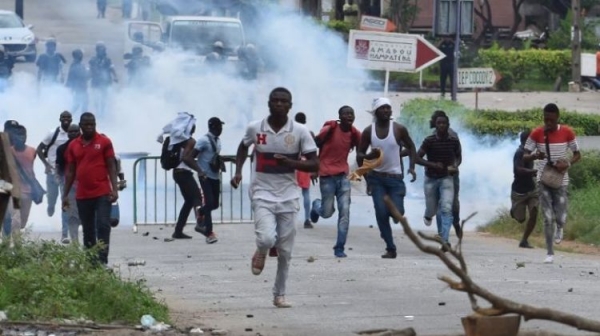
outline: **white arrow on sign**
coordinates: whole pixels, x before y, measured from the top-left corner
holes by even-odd
[[[496,74],[495,70],[492,68],[463,68],[458,70],[458,88],[489,88],[493,87],[500,78],[500,76]]]

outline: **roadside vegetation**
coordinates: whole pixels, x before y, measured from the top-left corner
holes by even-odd
[[[89,320],[99,323],[106,323],[116,321],[133,324],[138,323],[141,316],[149,313],[159,321],[169,322],[168,308],[165,303],[156,299],[146,285],[144,280],[123,279],[102,267],[93,266],[90,256],[97,250],[84,251],[79,246],[65,246],[54,242],[18,240],[12,248],[5,242],[0,244],[0,311],[4,311],[12,321],[53,321],[70,320],[74,321]]]
[[[406,102],[402,109],[400,121],[407,126],[416,143],[420,142],[424,136],[432,132],[428,127],[428,122],[433,111],[440,109],[446,111],[453,125],[457,125],[487,141],[499,140],[509,138],[516,139],[518,133],[525,129],[540,125],[542,112],[541,108],[512,112],[497,110],[485,110],[476,112],[450,100],[424,99],[414,99]],[[565,239],[587,244],[600,245],[600,226],[597,222],[600,218],[600,151],[583,151],[581,161],[569,170],[570,179],[569,194],[569,208],[567,225],[565,229]],[[478,230],[510,238],[520,239],[524,228],[523,224],[519,224],[510,217],[507,209],[502,209],[498,212],[498,216]],[[561,113],[561,121],[575,128],[577,135],[600,135],[600,116],[566,111]],[[532,236],[531,242],[540,246],[544,246],[543,235],[543,225],[541,215],[538,215],[538,224]]]

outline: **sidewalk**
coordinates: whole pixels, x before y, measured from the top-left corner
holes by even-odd
[[[124,278],[146,277],[149,285],[172,307],[175,325],[227,329],[230,335],[351,335],[357,331],[380,328],[415,328],[418,335],[453,335],[462,333],[460,318],[471,313],[467,295],[449,289],[436,278],[439,274],[450,274],[439,260],[418,251],[404,235],[399,226],[394,226],[399,258],[392,260],[380,259],[384,247],[377,228],[351,227],[347,250],[348,258],[342,260],[333,258],[334,227],[317,224],[314,230],[303,230],[299,224],[288,286],[288,300],[295,305],[290,309],[276,309],[271,304],[271,291],[277,260],[269,258],[262,276],[253,276],[250,271],[250,258],[255,249],[252,225],[217,225],[220,242],[208,246],[199,235],[194,233],[194,239],[186,241],[163,242],[172,232],[172,227],[141,227],[137,235],[125,228],[113,231],[110,262],[119,266]],[[467,232],[463,248],[474,280],[484,287],[508,298],[533,305],[552,307],[591,318],[597,317],[600,301],[592,299],[600,295],[598,280],[600,257],[559,253],[554,265],[543,265],[545,251],[541,249],[525,250],[516,248],[518,242]],[[571,328],[548,322],[522,322],[522,330],[545,330],[571,335],[586,335]],[[140,267],[127,267],[127,260],[144,259],[147,265]],[[526,267],[517,269],[516,262],[525,262]],[[404,316],[414,316],[414,321],[407,321]],[[185,230],[191,233],[193,228],[189,227]],[[307,261],[312,255],[314,262]]]

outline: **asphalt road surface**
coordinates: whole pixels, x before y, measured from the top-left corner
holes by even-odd
[[[348,259],[340,260],[333,258],[331,247],[334,243],[335,226],[321,224],[311,231],[299,229],[289,283],[288,299],[296,305],[292,309],[282,310],[272,308],[270,290],[274,276],[275,264],[273,259],[268,260],[264,274],[258,277],[250,275],[249,264],[254,248],[252,225],[223,225],[216,228],[221,240],[216,245],[207,245],[197,235],[192,241],[165,243],[162,239],[170,236],[172,228],[142,228],[139,233],[149,232],[149,236],[135,235],[127,228],[114,231],[111,249],[111,264],[120,265],[123,277],[145,277],[150,285],[173,309],[177,324],[230,330],[230,335],[243,335],[259,333],[263,335],[349,335],[356,331],[368,329],[414,327],[420,335],[447,335],[461,333],[460,317],[471,313],[466,295],[452,291],[435,278],[439,274],[449,274],[439,261],[418,252],[396,226],[395,231],[400,256],[395,260],[382,260],[383,245],[376,228],[371,229],[363,223],[363,227],[353,227],[350,232]],[[517,249],[515,241],[491,238],[470,232],[465,241],[464,249],[473,278],[484,287],[514,300],[538,306],[546,306],[596,319],[600,309],[598,279],[600,264],[598,257],[559,253],[553,266],[541,264],[545,254],[542,249],[526,250]],[[83,48],[87,58],[93,54],[94,43],[104,41],[122,78],[125,29],[118,10],[109,9],[107,20],[96,19],[95,0],[28,0],[25,4],[25,22],[36,25],[34,31],[41,40],[53,35],[58,41],[58,49],[69,59],[73,48]],[[481,107],[495,107],[511,110],[542,105],[551,101],[558,101],[559,105],[585,112],[598,113],[598,95],[594,93],[571,94],[541,93],[483,93],[480,98]],[[531,321],[521,325],[528,330],[542,329],[576,335],[584,334],[553,323]],[[352,211],[367,216],[373,205],[368,197],[353,197]],[[413,93],[393,95],[394,106],[409,98],[429,95]],[[144,259],[147,266],[127,269],[126,262],[132,259]],[[465,93],[460,95],[460,101],[472,106],[474,95]],[[16,71],[35,71],[32,64],[18,63]],[[0,9],[13,9],[14,1],[0,0]],[[357,120],[363,126],[369,123],[368,115],[357,113]],[[409,218],[418,226],[421,221],[418,211]],[[364,93],[364,106],[368,106],[373,94]],[[42,237],[57,237],[55,231]],[[240,141],[238,133],[230,144]],[[525,267],[517,268],[516,263],[524,262]],[[314,257],[314,262],[307,262],[308,257]],[[43,41],[37,46],[43,50]]]

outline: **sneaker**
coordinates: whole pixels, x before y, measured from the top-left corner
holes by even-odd
[[[310,221],[313,223],[317,223],[319,219],[320,216],[319,215],[316,211],[315,209],[317,204],[320,202],[320,199],[315,199],[312,203],[310,214]]]
[[[278,257],[278,251],[276,247],[273,247],[269,249],[269,257]]]
[[[423,217],[424,223],[427,226],[431,226],[432,222],[432,218]]]
[[[387,251],[386,253],[381,256],[381,258],[386,259],[394,259],[398,256],[397,255],[396,251]]]
[[[66,238],[62,238],[61,243],[65,245],[71,244],[70,243],[70,239],[65,237]]]
[[[304,228],[307,229],[313,229],[314,227],[311,222],[310,220],[306,220],[304,223]]]
[[[254,275],[260,275],[265,265],[266,255],[261,253],[258,249],[257,249],[254,254],[251,261],[251,270]]]
[[[203,235],[206,235],[206,226],[198,224],[197,224],[194,229],[197,232]]]
[[[212,244],[218,242],[218,239],[215,233],[214,232],[212,233],[206,237],[206,243],[208,244]]]
[[[288,302],[286,302],[285,297],[286,296],[275,296],[272,304],[278,308],[290,308],[293,306]]]
[[[192,237],[183,233],[173,233],[172,238],[175,239],[191,239]]]
[[[342,251],[335,251],[334,254],[336,258],[345,258],[348,256]]]
[[[521,241],[519,245],[520,248],[525,248],[531,249],[535,248],[531,245],[530,245],[528,241],[524,240],[525,241]]]
[[[563,238],[563,228],[559,228],[556,230],[555,237],[555,244],[560,244],[562,242]]]
[[[547,256],[544,261],[544,264],[552,264],[553,262],[553,255],[547,255]]]
[[[446,244],[446,245],[442,245],[442,248],[441,246],[440,250],[445,253],[449,252],[451,248],[451,244],[449,243]],[[445,246],[447,245],[447,247]]]

